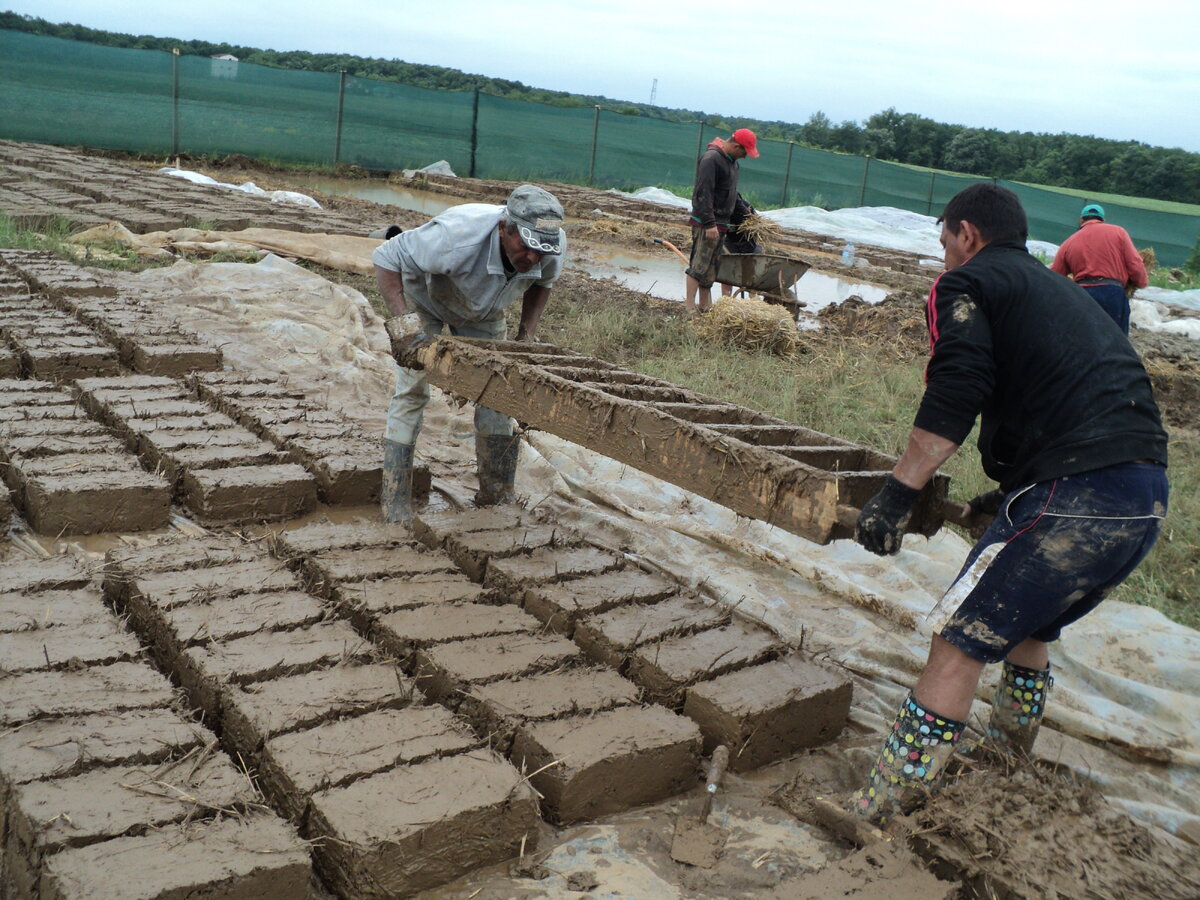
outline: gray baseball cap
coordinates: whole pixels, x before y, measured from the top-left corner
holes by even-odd
[[[545,255],[561,255],[563,235],[562,228],[564,216],[562,206],[552,194],[534,185],[524,184],[514,189],[508,198],[506,206],[506,219],[517,226],[519,234],[526,246]]]

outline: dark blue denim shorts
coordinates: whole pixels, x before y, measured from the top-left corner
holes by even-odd
[[[1153,463],[1127,463],[1035,484],[1008,493],[994,521],[973,548],[957,578],[930,615],[935,633],[981,663],[998,662],[1027,637],[1046,642],[1057,641],[1062,628],[1094,609],[1110,591],[1126,579],[1153,546],[1167,510],[1169,488],[1164,467]]]

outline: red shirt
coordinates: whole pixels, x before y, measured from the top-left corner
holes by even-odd
[[[1148,279],[1145,266],[1126,231],[1119,226],[1092,219],[1083,222],[1080,228],[1061,245],[1051,266],[1052,270],[1080,282],[1101,278],[1114,279],[1123,285],[1132,284],[1137,288],[1147,287]]]

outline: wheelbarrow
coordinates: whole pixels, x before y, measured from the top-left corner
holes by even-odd
[[[718,258],[716,282],[740,288],[739,293],[750,292],[761,294],[766,301],[790,307],[794,314],[806,304],[795,296],[794,285],[810,267],[808,263],[779,254],[765,253],[732,254],[724,253]],[[670,249],[687,264],[689,259],[670,242],[656,237],[653,241]]]

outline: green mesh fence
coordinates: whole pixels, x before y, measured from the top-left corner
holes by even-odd
[[[630,189],[652,184],[686,190],[692,183],[697,155],[718,133],[706,125],[664,121],[587,108],[550,106],[468,92],[431,90],[336,74],[274,69],[240,62],[106,47],[0,29],[0,138],[150,153],[240,154],[288,162],[322,164],[350,163],[374,170],[416,168],[445,159],[458,174],[501,179],[575,182]],[[740,191],[759,207],[815,205],[831,208],[890,206],[936,216],[955,192],[982,179],[813,149],[777,141],[760,140],[761,157],[741,163]],[[1104,199],[1108,220],[1126,228],[1139,246],[1153,246],[1162,264],[1181,265],[1189,256],[1200,233],[1200,216],[1149,209]],[[1002,182],[1019,194],[1028,214],[1033,238],[1060,243],[1077,227],[1079,209],[1090,198],[1022,184]]]

